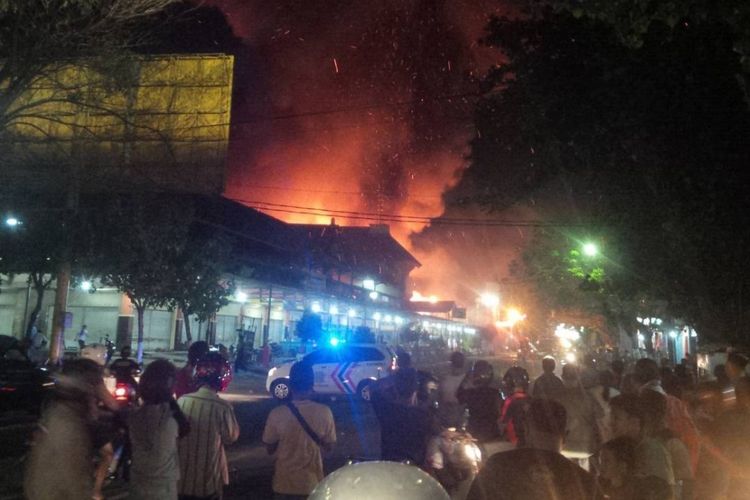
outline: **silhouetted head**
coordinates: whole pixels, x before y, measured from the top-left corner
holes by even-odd
[[[634,371],[635,379],[640,385],[645,384],[651,381],[660,379],[659,367],[654,360],[647,358],[642,358],[636,362]]]
[[[299,395],[312,391],[314,386],[314,374],[312,366],[310,363],[302,362],[297,362],[292,365],[290,372],[290,385],[293,395]]]
[[[191,365],[196,365],[202,358],[208,354],[209,350],[209,344],[205,341],[196,341],[189,346],[188,353],[188,363]]]
[[[544,373],[546,373],[550,374],[554,372],[556,365],[555,359],[553,357],[549,356],[545,356],[542,361],[542,366]]]
[[[465,364],[465,356],[462,352],[456,351],[451,354],[450,359],[451,367],[455,369],[463,369]]]
[[[546,449],[554,451],[560,451],[566,434],[567,418],[567,413],[564,406],[553,400],[542,398],[534,398],[531,402],[528,410],[527,429],[527,437],[528,443],[532,448]]]
[[[397,353],[397,357],[396,364],[398,369],[411,368],[412,364],[411,355],[407,352],[402,350]]]
[[[411,401],[414,397],[419,387],[419,383],[417,371],[412,368],[403,368],[394,373],[394,388],[399,400],[407,402]]]
[[[165,359],[157,359],[150,363],[146,368],[140,379],[138,387],[138,391],[145,404],[158,404],[170,401],[173,394],[172,387],[174,383],[176,372],[176,368],[172,363]]]
[[[472,381],[475,385],[482,386],[487,386],[492,380],[494,376],[494,372],[493,368],[490,363],[484,360],[479,360],[474,363],[472,370]]]
[[[745,370],[748,364],[748,358],[742,354],[733,352],[728,355],[726,363],[726,372],[730,379],[734,380],[745,375]]]

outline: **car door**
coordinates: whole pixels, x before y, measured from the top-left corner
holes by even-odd
[[[338,365],[338,355],[333,349],[321,349],[311,353],[305,357],[305,361],[312,364],[315,382],[314,387],[315,392],[326,394],[337,393],[341,392],[338,385],[334,381],[331,375],[335,373]]]
[[[349,367],[347,377],[351,386],[356,390],[362,380],[367,379],[377,379],[384,375],[387,371],[387,363],[384,355],[381,351],[374,347],[364,346],[353,346],[351,356],[352,363]]]

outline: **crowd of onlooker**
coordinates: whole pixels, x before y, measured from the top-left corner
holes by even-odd
[[[185,367],[179,370],[168,360],[158,358],[148,365],[137,383],[137,399],[123,407],[104,385],[102,366],[95,361],[84,357],[66,360],[56,378],[55,394],[45,404],[27,463],[24,484],[25,497],[32,500],[103,498],[102,490],[116,460],[126,469],[122,472],[128,480],[129,498],[142,500],[195,499],[213,500],[221,498],[224,486],[228,481],[228,469],[224,446],[238,439],[239,429],[232,406],[218,396],[226,377],[226,361],[218,352],[210,352],[206,342],[196,342],[191,346]],[[127,358],[128,349],[123,349],[123,358],[113,362],[112,370],[128,369],[136,364]]]
[[[565,364],[560,368],[551,356],[541,360],[543,374],[532,381],[524,367],[513,366],[497,381],[490,361],[477,359],[469,370],[464,353],[454,352],[450,358],[450,371],[439,378],[412,366],[408,353],[401,353],[395,371],[372,385],[371,402],[379,423],[382,460],[407,461],[427,471],[454,494],[463,479],[447,473],[447,455],[435,441],[464,431],[483,449],[485,463],[461,497],[473,500],[512,499],[712,500],[750,499],[750,379],[747,375],[748,358],[736,352],[729,353],[725,364],[716,367],[712,380],[698,380],[694,363],[688,358],[676,366],[646,358],[625,362],[614,360],[599,363],[589,355],[581,365]],[[100,364],[85,358],[67,360],[58,376],[53,398],[45,405],[25,472],[25,496],[31,500],[102,498],[102,489],[117,453],[127,453],[130,499],[220,500],[229,475],[224,446],[237,440],[240,430],[231,405],[217,395],[228,384],[228,362],[220,352],[211,352],[204,341],[192,344],[186,365],[179,369],[163,358],[150,362],[137,383],[137,400],[125,409],[105,387]],[[290,372],[291,398],[272,410],[266,422],[262,439],[269,453],[275,455],[274,492],[279,499],[301,499],[310,494],[324,477],[322,455],[336,444],[336,426],[330,408],[312,400],[315,379],[312,366],[298,361]],[[129,372],[135,364],[124,349],[122,358],[111,363],[110,370]],[[115,454],[117,436],[126,435]]]
[[[750,381],[745,372],[749,360],[739,353],[730,353],[725,365],[717,367],[714,380],[697,381],[695,366],[687,358],[673,368],[667,360],[640,359],[628,365],[617,360],[600,367],[590,355],[581,366],[565,364],[558,378],[554,358],[542,360],[543,372],[531,385],[521,376],[510,377],[511,391],[497,415],[506,438],[517,445],[516,451],[499,453],[491,458],[475,484],[470,498],[590,498],[670,500],[689,499],[750,499]],[[569,462],[577,462],[586,473],[567,471],[540,451],[533,452],[534,459],[516,454],[519,448],[552,451],[566,456]],[[524,483],[525,493],[513,496],[507,492],[507,483]],[[503,480],[506,484],[506,493],[497,493]],[[516,425],[512,433],[507,431],[510,424]]]

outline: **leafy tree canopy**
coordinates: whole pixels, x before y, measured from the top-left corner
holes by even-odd
[[[504,52],[509,64],[491,69],[485,82],[488,91],[476,112],[477,135],[472,144],[471,165],[465,174],[462,188],[471,187],[481,204],[496,211],[517,203],[542,202],[537,208],[550,220],[565,220],[607,238],[607,256],[618,271],[611,276],[611,289],[624,299],[644,294],[668,300],[671,313],[693,322],[705,334],[738,337],[748,304],[746,259],[750,230],[744,219],[750,202],[744,194],[748,182],[744,171],[750,157],[750,119],[742,81],[743,70],[733,35],[723,25],[711,22],[679,24],[667,31],[662,23],[650,22],[639,44],[627,44],[609,21],[567,10],[546,8],[535,16],[513,19],[495,18],[489,23],[486,43]]]
[[[693,24],[710,24],[723,26],[725,31],[735,40],[734,47],[746,65],[750,63],[750,3],[736,0],[661,0],[542,0],[534,3],[518,2],[529,14],[544,15],[545,9],[550,8],[557,12],[568,12],[577,18],[586,18],[610,25],[618,38],[625,45],[638,47],[645,43],[649,33],[656,25],[667,34],[677,34],[680,30]]]

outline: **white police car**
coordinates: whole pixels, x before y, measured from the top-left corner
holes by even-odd
[[[327,346],[306,354],[302,360],[312,365],[315,378],[314,391],[320,394],[332,394],[357,395],[366,400],[370,399],[370,384],[380,378],[387,376],[395,366],[396,356],[388,346],[380,344],[339,344],[335,346]],[[288,399],[290,393],[289,382],[289,374],[293,361],[273,368],[268,372],[266,388],[273,397],[280,400]]]

